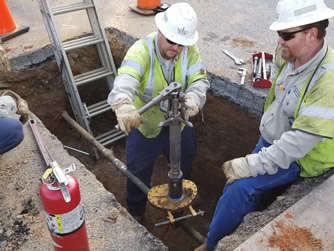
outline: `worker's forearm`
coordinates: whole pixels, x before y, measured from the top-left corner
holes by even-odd
[[[195,103],[201,108],[203,107],[206,101],[206,93],[208,89],[210,86],[209,81],[206,79],[201,79],[194,82],[187,88],[186,93],[190,93],[191,92],[196,98]]]
[[[316,144],[320,142],[323,138],[322,137],[306,133],[298,130],[294,131],[291,130],[284,133],[279,140],[275,141],[272,145],[266,148],[262,148],[260,152],[256,154],[252,154],[247,156],[248,163],[250,167],[253,176],[265,174],[272,174],[276,173],[279,168],[287,169],[293,161],[295,161],[305,156],[308,152],[312,150]]]
[[[120,74],[122,75],[119,75],[115,78],[113,90],[109,93],[107,102],[112,106],[116,105],[121,102],[125,99],[129,99],[130,102],[132,102],[137,91],[139,84],[138,80],[137,80],[129,75],[124,74]]]

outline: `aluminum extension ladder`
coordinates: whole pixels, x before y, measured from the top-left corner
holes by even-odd
[[[92,118],[111,110],[111,106],[108,104],[106,99],[91,105],[87,106],[80,96],[78,87],[90,84],[93,85],[95,81],[105,78],[110,92],[112,88],[114,79],[117,73],[109,45],[108,41],[106,38],[104,27],[101,22],[95,5],[94,0],[82,0],[82,2],[69,4],[65,6],[54,7],[49,4],[49,0],[39,0],[40,8],[43,18],[53,49],[56,60],[61,73],[67,95],[69,99],[75,118],[79,124],[98,140],[103,145],[108,145],[121,138],[127,136],[119,130],[113,129],[105,132],[100,135],[95,136],[90,124]],[[60,35],[60,31],[56,26],[55,16],[76,11],[86,11],[91,28],[91,32],[78,38],[63,42]],[[95,46],[97,51],[101,66],[99,68],[82,73],[74,76],[69,61],[67,53],[72,50],[89,46]]]

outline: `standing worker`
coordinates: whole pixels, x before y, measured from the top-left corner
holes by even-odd
[[[275,188],[291,183],[299,177],[314,177],[324,173],[334,166],[334,81],[334,50],[329,47],[324,39],[329,22],[328,19],[334,16],[334,10],[328,8],[322,0],[280,0],[277,6],[278,20],[270,26],[271,30],[277,31],[279,38],[275,58],[275,68],[273,72],[272,85],[266,100],[260,126],[261,136],[252,154],[225,162],[222,167],[227,179],[227,183],[219,200],[208,232],[206,242],[196,249],[196,251],[213,250],[220,239],[234,231],[241,222],[244,216],[253,211],[261,209],[264,196]]]
[[[108,97],[108,101],[116,115],[121,130],[128,135],[126,142],[126,156],[128,170],[136,176],[149,187],[153,169],[154,161],[162,152],[167,158],[169,154],[169,127],[158,128],[158,123],[165,120],[165,113],[161,111],[159,105],[154,106],[140,116],[137,110],[155,97],[173,81],[179,82],[182,86],[182,90],[185,94],[185,108],[184,119],[195,116],[204,105],[206,100],[206,92],[209,87],[206,71],[200,58],[199,49],[195,44],[198,39],[198,33],[196,29],[197,21],[197,16],[192,7],[186,3],[175,3],[164,12],[158,13],[155,17],[155,22],[159,31],[150,34],[130,47],[118,71],[118,75],[114,82],[114,87]],[[186,126],[182,129],[181,158],[180,163],[184,178],[189,178],[196,149],[196,145],[193,128]],[[146,195],[128,178],[127,185],[127,203],[129,212],[139,221],[143,220],[147,200]]]
[[[26,122],[28,118],[28,106],[25,100],[22,99],[19,95],[12,91],[8,90],[0,90],[0,154],[5,153],[14,148],[23,140],[24,136],[23,131],[23,127],[22,123]],[[20,115],[20,120],[17,119],[15,114]]]

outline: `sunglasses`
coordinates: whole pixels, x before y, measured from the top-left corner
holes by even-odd
[[[299,30],[291,32],[287,32],[277,31],[279,37],[281,37],[284,41],[288,41],[294,38],[296,33],[298,33],[304,31],[308,29],[310,29],[310,27],[306,27],[306,28]]]
[[[170,40],[165,37],[166,41],[171,45],[177,45],[183,47],[183,45],[176,43]]]

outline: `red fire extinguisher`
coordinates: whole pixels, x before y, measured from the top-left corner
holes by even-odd
[[[43,175],[43,183],[40,188],[40,194],[45,212],[47,224],[53,240],[54,247],[56,251],[89,251],[89,247],[85,222],[84,217],[84,210],[80,203],[81,199],[79,185],[75,178],[67,174],[75,169],[74,164],[63,170],[62,170],[55,160],[50,163],[51,168],[47,169]]]

